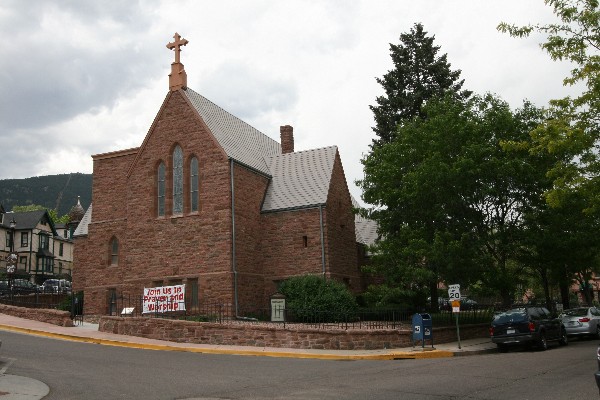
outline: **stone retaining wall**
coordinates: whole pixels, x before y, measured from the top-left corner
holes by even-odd
[[[20,307],[2,304],[0,304],[0,313],[22,318],[34,320],[49,323],[60,326],[70,327],[74,326],[71,317],[70,312],[51,309],[44,309]]]
[[[129,318],[102,316],[99,321],[99,331],[177,342],[203,344],[285,348],[341,350],[365,350],[408,347],[412,345],[411,329],[410,325],[403,329],[383,329],[379,330],[353,329],[344,330],[340,329],[318,329],[288,324],[251,323],[237,322],[222,324],[153,318],[133,317]],[[488,336],[488,323],[461,327],[460,334],[463,340]],[[457,341],[455,326],[447,328],[433,328],[433,344]],[[426,341],[426,346],[431,346],[430,341]]]

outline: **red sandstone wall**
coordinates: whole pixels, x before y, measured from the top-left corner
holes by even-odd
[[[107,289],[121,284],[123,277],[122,268],[125,263],[125,253],[119,253],[119,266],[110,266],[110,243],[112,238],[116,237],[120,244],[120,249],[124,249],[126,242],[126,205],[127,183],[126,172],[135,156],[136,151],[123,151],[101,155],[94,156],[93,206],[92,221],[88,227],[88,236],[76,239],[74,250],[73,284],[75,292],[86,288],[85,294],[84,313],[91,314],[102,314],[107,312]]]
[[[163,285],[184,282],[188,278],[198,278],[200,298],[206,297],[213,301],[232,302],[230,164],[225,154],[181,93],[173,92],[161,111],[153,128],[148,134],[128,178],[127,269],[124,279],[130,290],[141,294],[143,287],[161,281]],[[184,163],[184,215],[172,215],[172,153],[176,143],[182,148]],[[193,155],[199,159],[199,212],[190,213],[189,184],[189,160]],[[160,160],[166,163],[166,216],[156,216],[156,171]]]
[[[408,347],[412,345],[412,332],[409,325],[406,329],[363,330],[359,329],[339,330],[327,330],[297,327],[293,325],[273,324],[221,324],[149,318],[134,318],[102,317],[99,322],[99,331],[163,340],[187,343],[287,348],[341,350],[361,350],[384,349]],[[461,327],[461,339],[488,337],[488,324]],[[433,329],[434,344],[452,342],[456,340],[456,330],[452,327]],[[425,346],[431,346],[431,342],[427,341]]]
[[[85,287],[85,314],[106,314],[108,310],[108,289],[115,288],[118,295],[142,295],[144,287],[184,283],[190,278],[198,278],[200,298],[207,298],[212,301],[228,303],[232,302],[230,184],[228,159],[190,105],[178,91],[169,94],[144,142],[138,151],[95,156],[94,165],[93,214],[87,238],[78,239],[79,248],[75,252],[74,286],[78,289]],[[175,144],[180,144],[184,155],[184,214],[172,216],[172,154]],[[198,212],[190,213],[188,164],[192,156],[199,158],[200,206]],[[156,211],[156,170],[162,160],[166,165],[166,216],[158,217]],[[114,235],[120,242],[118,266],[110,266],[109,242]]]
[[[246,308],[254,306],[264,307],[268,305],[263,298],[264,288],[264,273],[262,269],[262,260],[263,256],[259,238],[263,235],[262,220],[260,212],[262,202],[269,182],[267,178],[239,165],[234,164],[235,220],[235,245],[236,267],[238,274],[238,294],[239,304]]]
[[[0,304],[0,313],[26,319],[34,320],[49,323],[60,326],[70,327],[74,326],[69,312],[52,309],[41,309],[20,307]]]
[[[347,283],[352,290],[356,292],[362,289],[361,275],[357,261],[354,216],[352,209],[352,204],[341,160],[338,152],[335,159],[326,207],[326,235],[328,261],[327,270],[328,276]]]
[[[273,281],[281,281],[293,276],[308,274],[322,274],[322,251],[319,209],[315,208],[285,212],[280,212],[263,214],[263,230],[260,238],[263,255],[263,268],[266,276],[265,287],[265,298],[277,291]],[[303,236],[308,237],[305,247]]]

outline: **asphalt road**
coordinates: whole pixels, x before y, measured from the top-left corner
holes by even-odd
[[[145,399],[401,399],[487,399],[562,399],[599,398],[593,375],[596,367],[595,352],[598,340],[574,340],[566,347],[553,347],[544,352],[518,350],[507,353],[436,359],[381,361],[337,361],[218,355],[142,350],[72,342],[1,331],[0,368],[6,368],[5,373],[37,379],[50,386],[50,393],[45,399]]]

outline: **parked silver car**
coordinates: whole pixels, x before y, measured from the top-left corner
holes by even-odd
[[[600,310],[595,307],[580,307],[566,310],[560,315],[568,335],[581,335],[594,336],[600,338]]]

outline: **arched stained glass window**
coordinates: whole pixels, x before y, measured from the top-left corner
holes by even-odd
[[[165,164],[161,163],[158,167],[157,176],[157,212],[158,216],[165,216]]]
[[[173,214],[183,214],[183,154],[182,150],[180,146],[176,146],[173,153]]]
[[[199,208],[199,168],[198,159],[195,157],[193,157],[190,162],[190,212],[197,212]]]

